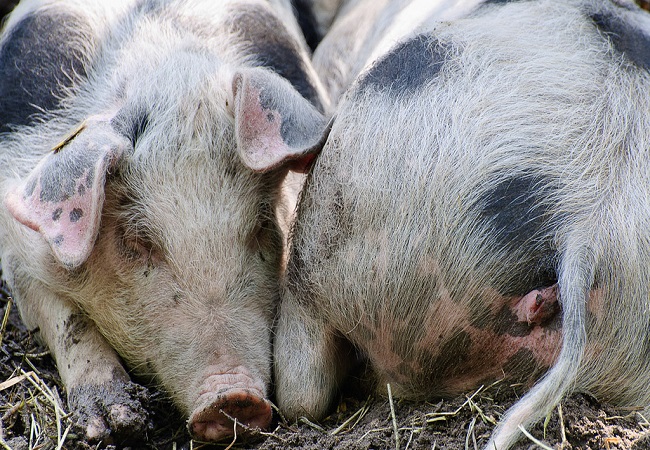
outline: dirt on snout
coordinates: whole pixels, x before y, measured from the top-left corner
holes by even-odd
[[[289,425],[276,414],[271,432],[257,432],[253,441],[209,445],[189,439],[184,420],[161,391],[150,385],[149,416],[153,425],[136,443],[131,442],[128,447],[119,444],[90,443],[84,440],[69,411],[65,392],[52,359],[33,334],[28,332],[20,320],[15,307],[9,299],[7,290],[0,285],[0,318],[4,318],[0,334],[0,448],[17,450],[30,449],[77,449],[112,448],[188,450],[193,449],[301,449],[305,450],[338,449],[479,449],[485,443],[497,420],[522,392],[521,387],[497,383],[449,400],[426,403],[413,403],[391,400],[387,396],[360,394],[364,389],[352,382],[337,409],[330,417],[318,424],[304,420]],[[532,437],[523,439],[515,449],[543,448],[534,443],[533,439],[539,439],[552,449],[650,449],[650,424],[640,410],[617,408],[599,403],[593,398],[583,395],[575,395],[566,399],[551,415],[545,424],[540,424],[529,430]]]

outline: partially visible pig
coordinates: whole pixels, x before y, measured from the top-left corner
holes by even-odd
[[[327,142],[308,176],[297,211],[274,346],[277,401],[285,416],[319,418],[327,413],[356,350],[366,355],[380,388],[410,400],[453,395],[500,378],[531,383],[546,375],[507,413],[485,448],[507,449],[520,437],[519,428],[541,419],[568,391],[583,391],[618,404],[650,407],[650,148],[650,15],[628,0],[453,1],[366,1],[350,2],[346,14],[337,18],[312,59],[336,100],[343,93]]]
[[[332,24],[334,18],[339,12],[339,8],[344,4],[343,0],[292,0],[301,29],[310,48],[314,50],[327,32]]]
[[[267,396],[271,374],[271,327],[276,308],[283,250],[280,223],[290,211],[281,195],[281,185],[289,169],[301,170],[311,158],[325,125],[322,89],[316,79],[289,2],[253,0],[211,1],[148,1],[124,0],[105,2],[33,0],[20,3],[6,22],[0,40],[0,193],[0,254],[2,270],[28,328],[39,331],[55,358],[73,410],[77,413],[88,438],[105,442],[135,439],[148,427],[142,389],[130,381],[121,361],[139,375],[158,381],[188,418],[188,429],[197,440],[217,440],[234,434],[237,424],[265,428],[273,416]]]

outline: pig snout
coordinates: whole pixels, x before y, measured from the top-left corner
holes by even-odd
[[[263,382],[254,378],[245,367],[241,366],[225,373],[217,367],[212,366],[211,375],[207,376],[201,386],[195,408],[188,421],[188,428],[193,438],[203,441],[215,441],[234,436],[247,436],[255,429],[266,429],[270,424],[272,417],[271,403],[265,399],[265,390]]]

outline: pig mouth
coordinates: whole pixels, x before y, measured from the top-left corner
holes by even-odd
[[[272,409],[270,403],[258,389],[234,387],[216,392],[205,392],[199,398],[199,405],[193,412],[188,421],[188,429],[193,438],[200,441],[212,442],[234,437],[250,437],[256,430],[269,428],[272,417]]]

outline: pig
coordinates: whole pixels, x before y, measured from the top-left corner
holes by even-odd
[[[188,419],[190,436],[201,441],[214,441],[268,426],[273,416],[268,392],[271,378],[271,328],[279,299],[279,279],[283,261],[283,230],[279,229],[292,209],[282,181],[290,170],[303,171],[317,149],[325,126],[326,95],[309,61],[310,55],[288,1],[238,0],[119,0],[107,2],[27,0],[20,3],[6,21],[0,38],[0,255],[3,276],[11,290],[27,328],[38,332],[55,359],[72,409],[88,440],[106,443],[135,441],[147,431],[146,392],[128,374],[159,384]]]
[[[302,416],[318,419],[327,414],[358,353],[364,356],[380,390],[411,401],[452,396],[500,378],[533,387],[503,416],[484,449],[508,449],[519,439],[521,430],[548,414],[567,392],[585,392],[615,404],[650,407],[650,157],[650,15],[628,0],[442,1],[359,1],[346,4],[314,54],[313,62],[337,106],[327,139],[305,182],[293,229],[274,342],[274,362],[277,404],[289,420]]]
[[[343,4],[343,0],[293,0],[294,8],[296,12],[301,29],[311,50],[315,50],[322,39],[328,31],[332,24],[335,16],[339,13],[339,9]]]

